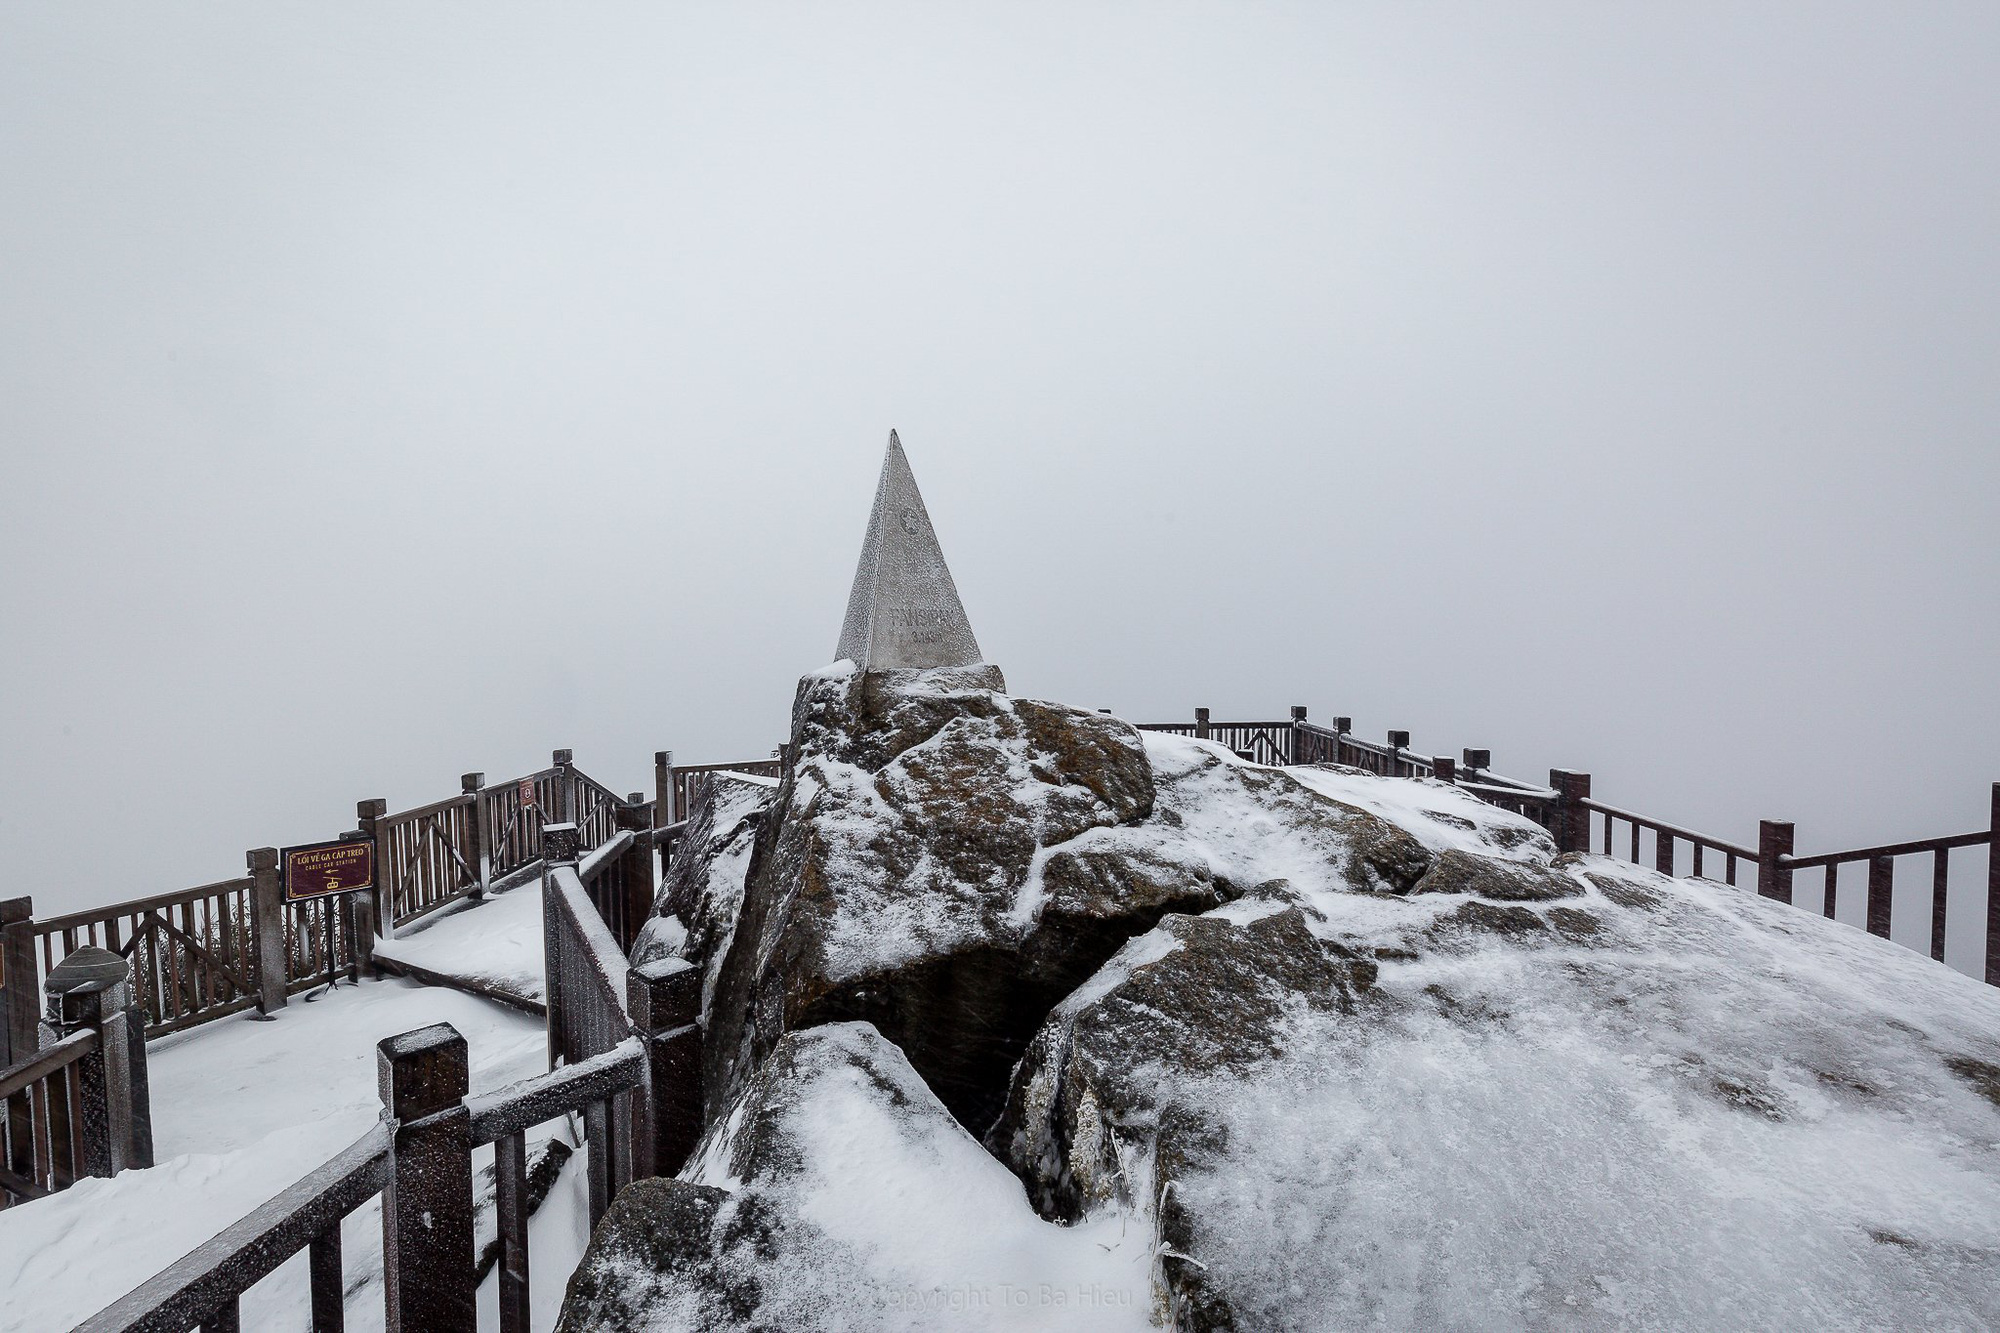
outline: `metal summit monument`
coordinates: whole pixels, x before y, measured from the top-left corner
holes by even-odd
[[[835,658],[851,660],[860,669],[957,667],[979,664],[983,660],[900,442],[892,429]]]

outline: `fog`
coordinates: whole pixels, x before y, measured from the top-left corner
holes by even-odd
[[[656,748],[695,762],[766,755],[783,737],[794,680],[832,655],[887,431],[900,430],[981,644],[1018,692],[1165,721],[1205,704],[1221,717],[1350,714],[1365,737],[1402,726],[1424,754],[1485,745],[1508,774],[1588,769],[1601,799],[1746,841],[1761,817],[1797,820],[1801,852],[1984,827],[1999,762],[1995,409],[2000,406],[2000,17],[1991,6],[944,6],[20,5],[0,10],[0,751],[0,896],[31,892],[42,915],[240,874],[244,849],[333,836],[367,796],[399,809],[542,765],[555,746],[620,791],[648,787]]]

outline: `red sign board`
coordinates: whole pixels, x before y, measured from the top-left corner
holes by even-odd
[[[281,865],[286,901],[298,901],[339,893],[372,888],[374,883],[373,842],[365,840],[325,842],[286,848],[281,851]]]
[[[518,797],[520,805],[525,808],[530,809],[537,807],[537,796],[534,781],[530,778],[524,778],[519,781],[518,788]]]

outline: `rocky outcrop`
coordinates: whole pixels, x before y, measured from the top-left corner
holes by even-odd
[[[1529,871],[1463,863],[1447,852],[1416,894],[1359,900],[1329,921],[1299,907],[1286,884],[1198,918],[1167,917],[1054,1012],[1023,1060],[992,1142],[1052,1219],[1145,1212],[1158,1234],[1157,1290],[1170,1327],[1197,1330],[1362,1326],[1812,1326],[1819,1323],[1898,1324],[1898,1309],[1924,1309],[1923,1324],[1971,1325],[1999,1299],[2000,1214],[1976,1222],[1956,1208],[2000,1204],[2000,1163],[1964,1151],[2000,1133],[1981,1081],[2000,997],[1887,943],[1736,891],[1581,857]],[[1918,1201],[1906,1169],[1954,1200]],[[1873,1168],[1849,1156],[1863,1140],[1887,1155]]]
[[[565,1328],[1075,1327],[1104,1328],[1978,1326],[2000,1296],[2000,996],[1886,942],[1729,888],[1667,878],[1599,857],[1559,856],[1540,828],[1445,784],[1328,768],[1266,769],[1200,740],[1140,733],[1108,717],[1009,697],[991,667],[924,672],[825,672],[801,682],[784,778],[693,821],[672,865],[655,942],[705,964],[707,1140],[680,1180],[633,1186],[600,1229],[565,1313]]]
[[[1149,1234],[1114,1222],[1054,1228],[1031,1212],[1016,1180],[963,1130],[895,1046],[866,1024],[836,1024],[788,1034],[720,1117],[680,1180],[636,1182],[615,1201],[571,1281],[560,1329],[568,1333],[635,1333],[639,1330],[933,1329],[952,1326],[1112,1331],[1150,1328],[1151,1299]]]
[[[695,787],[686,825],[675,845],[655,902],[655,916],[644,925],[632,949],[631,962],[636,966],[665,956],[681,956],[704,970],[703,1011],[711,1002],[720,966],[734,932],[757,834],[776,797],[777,783],[769,778],[724,771],[707,774]]]
[[[1003,1109],[1008,1075],[1045,1015],[1129,939],[1170,913],[1205,913],[1274,876],[1307,867],[1327,891],[1411,889],[1431,865],[1432,853],[1384,819],[1323,797],[1284,772],[1246,767],[1213,747],[1196,747],[1159,775],[1145,739],[1131,725],[1108,716],[1005,695],[997,669],[821,673],[800,684],[788,767],[752,857],[744,899],[707,1013],[706,1095],[712,1116],[786,1032],[831,1022],[866,1021],[896,1043],[968,1129],[983,1133]],[[1210,828],[1218,790],[1228,793],[1229,827]]]
[[[1202,879],[1161,883],[1148,899],[1118,897],[1113,882],[1070,876],[1060,913],[1044,920],[1035,902],[1044,859],[1080,846],[1082,835],[1144,821],[1153,811],[1152,775],[1137,731],[1109,717],[1006,696],[997,669],[835,673],[806,678],[798,693],[788,768],[753,858],[745,900],[707,1017],[706,1094],[712,1114],[787,1032],[831,1022],[865,1019],[898,1043],[954,1112],[980,1128],[998,1112],[1008,1071],[1041,1017],[1130,935],[1145,930],[1167,909],[1206,910],[1226,891]]]

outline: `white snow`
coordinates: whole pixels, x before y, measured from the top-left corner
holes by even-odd
[[[1888,942],[1747,893],[1697,880],[1673,881],[1593,856],[1582,868],[1660,898],[1656,910],[1623,906],[1596,891],[1564,902],[1605,922],[1589,945],[1516,947],[1490,936],[1475,947],[1430,947],[1412,961],[1383,960],[1374,1003],[1351,1016],[1292,1009],[1282,1056],[1244,1077],[1172,1078],[1160,1095],[1200,1106],[1205,1120],[1228,1126],[1226,1153],[1178,1187],[1200,1220],[1200,1254],[1250,1327],[1531,1328],[1991,1328],[2000,1312],[2000,1114],[1946,1064],[1955,1057],[2000,1061],[2000,994]],[[1400,945],[1429,915],[1413,901],[1403,931],[1337,920],[1355,936]],[[1335,906],[1383,906],[1357,894]],[[1146,953],[1141,939],[1111,966]]]
[[[378,957],[415,966],[446,977],[463,978],[479,986],[537,1005],[544,1003],[545,980],[541,886],[538,879],[424,920],[397,938],[377,940],[374,951]]]
[[[1527,817],[1495,807],[1454,786],[1433,779],[1387,778],[1355,768],[1304,766],[1284,769],[1307,788],[1336,800],[1371,811],[1396,824],[1433,851],[1461,850],[1499,859],[1546,864],[1555,856],[1555,846],[1547,831]]]
[[[959,1127],[899,1052],[866,1023],[846,1023],[812,1029],[806,1038],[845,1049],[853,1058],[821,1061],[788,1097],[780,1132],[800,1149],[800,1174],[781,1190],[786,1208],[821,1238],[821,1246],[790,1253],[757,1273],[765,1300],[757,1315],[760,1327],[887,1329],[1140,1330],[1150,1328],[1153,1227],[1145,1220],[1111,1211],[1067,1227],[1037,1217],[1016,1177]],[[726,1148],[713,1145],[686,1178],[727,1189],[742,1186],[726,1177]],[[655,1329],[707,1328],[706,1310],[655,1311]]]

